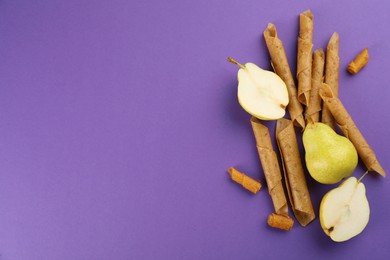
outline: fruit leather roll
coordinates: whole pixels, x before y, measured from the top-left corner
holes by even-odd
[[[351,141],[357,150],[358,154],[369,171],[373,171],[378,173],[383,176],[387,176],[384,170],[378,161],[374,152],[365,139],[349,114],[337,96],[333,92],[330,86],[323,82],[320,89],[320,95],[323,101],[329,109],[334,117],[337,124],[346,137]]]
[[[272,213],[268,216],[268,220],[267,221],[269,226],[276,228],[278,228],[282,230],[286,230],[287,231],[292,229],[294,222],[294,220],[287,215],[280,215]]]
[[[311,83],[312,85],[310,93],[310,101],[306,108],[305,115],[306,119],[312,122],[318,122],[319,120],[322,99],[319,95],[319,90],[323,80],[324,67],[325,61],[325,55],[323,49],[318,49],[313,53],[312,72],[312,78]]]
[[[246,189],[254,194],[256,194],[261,188],[261,183],[251,178],[245,174],[232,167],[231,166],[228,170],[228,172],[230,175],[232,180],[237,183],[239,184]]]
[[[305,11],[299,15],[300,23],[300,30],[298,38],[297,64],[298,93],[298,100],[304,105],[308,105],[310,97],[311,84],[312,70],[312,59],[313,37],[313,16],[310,10]]]
[[[278,120],[276,126],[276,137],[278,146],[280,151],[288,195],[295,217],[302,226],[305,226],[315,219],[315,215],[308,190],[298,146],[294,127],[291,121],[283,118]]]
[[[274,152],[268,128],[262,124],[256,118],[252,117],[251,119],[251,123],[256,141],[256,145],[268,188],[268,191],[271,197],[275,210],[277,214],[288,215],[288,209],[287,202],[283,187],[282,181],[282,177],[279,166],[278,160],[275,152]]]
[[[274,25],[270,23],[267,27],[263,33],[267,47],[269,51],[273,68],[274,68],[276,74],[280,76],[285,83],[287,87],[289,96],[289,103],[287,107],[290,115],[295,126],[299,127],[303,129],[305,125],[305,122],[303,116],[303,109],[301,104],[298,100],[297,95],[297,89],[287,59],[282,41],[278,37],[276,29]]]
[[[369,59],[368,48],[365,48],[360,52],[352,62],[348,64],[347,71],[351,74],[356,74],[367,64]]]
[[[338,94],[338,87],[340,59],[339,56],[339,36],[336,31],[332,36],[328,43],[326,53],[325,77],[325,83],[331,87],[332,91],[337,98]],[[334,129],[334,119],[331,113],[325,104],[323,105],[322,116],[321,121]]]

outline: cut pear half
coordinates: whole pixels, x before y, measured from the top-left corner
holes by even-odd
[[[250,114],[259,119],[266,120],[275,120],[284,117],[286,108],[289,102],[289,98],[287,88],[284,82],[276,73],[262,69],[253,63],[247,63],[243,65],[231,58],[228,58],[229,61],[239,66],[240,68],[238,72],[238,100],[240,105]]]
[[[338,187],[329,191],[323,198],[320,205],[320,220],[321,226],[326,234],[335,242],[342,242],[348,240],[362,232],[368,223],[370,214],[370,209],[366,194],[365,185],[354,177],[351,177],[347,179]]]

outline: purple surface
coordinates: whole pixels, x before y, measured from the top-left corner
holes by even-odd
[[[322,231],[318,219],[304,229],[297,224],[291,232],[282,232],[268,227],[265,219],[273,210],[266,188],[254,197],[229,180],[226,169],[233,165],[256,179],[264,179],[256,151],[248,114],[239,106],[236,98],[237,68],[227,62],[226,57],[230,55],[242,62],[252,61],[264,68],[269,68],[269,57],[261,34],[268,22],[274,22],[286,49],[291,67],[295,72],[296,38],[298,31],[298,13],[311,8],[315,17],[314,48],[324,47],[334,30],[340,34],[341,53],[340,98],[375,151],[384,168],[389,172],[390,164],[387,157],[390,144],[388,119],[390,94],[388,79],[390,64],[389,2],[385,1],[300,1],[294,4],[289,1],[58,1],[2,0],[0,6],[0,259],[283,259],[311,258],[320,259],[389,259],[390,209],[388,179],[370,175],[364,179],[371,208],[370,223],[361,235],[345,243],[333,243]],[[364,47],[369,47],[370,61],[367,67],[356,76],[350,76],[344,71],[348,62]],[[317,184],[308,179],[314,206],[317,213],[322,195],[332,187]],[[354,175],[358,177],[365,171],[360,164]],[[273,132],[274,122],[268,122],[269,126]]]

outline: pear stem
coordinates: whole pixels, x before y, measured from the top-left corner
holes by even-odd
[[[368,169],[358,180],[358,182],[362,182],[361,181],[368,173]]]
[[[228,57],[228,61],[239,66],[240,68],[245,69],[245,66],[242,64],[233,59],[234,58]]]
[[[315,122],[314,121],[312,117],[310,115],[308,118],[308,123],[312,125],[314,125]]]
[[[306,127],[310,127],[311,129],[314,128],[315,124],[315,123],[312,117],[310,115],[306,120]]]

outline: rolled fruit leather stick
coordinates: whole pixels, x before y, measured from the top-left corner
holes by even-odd
[[[336,31],[332,36],[328,43],[326,52],[325,79],[325,83],[330,86],[335,97],[339,96],[338,95],[338,88],[340,60],[339,55],[339,36]],[[321,117],[321,121],[329,126],[334,129],[334,118],[324,102]]]
[[[313,16],[310,10],[308,10],[300,14],[299,18],[300,22],[300,29],[298,39],[297,62],[297,68],[298,90],[298,100],[304,105],[308,105],[310,98],[311,83],[312,71],[312,59],[313,37]]]
[[[312,79],[311,81],[312,85],[310,93],[310,103],[306,106],[305,115],[306,122],[309,121],[314,122],[318,122],[320,119],[321,104],[322,100],[319,94],[319,90],[323,80],[325,57],[324,51],[322,49],[318,49],[313,53],[312,72]]]
[[[275,152],[274,152],[268,128],[262,124],[255,118],[253,117],[250,119],[256,142],[256,145],[268,188],[268,191],[271,197],[274,207],[276,214],[288,215],[288,207],[286,198],[283,187],[282,181],[282,177],[279,166],[278,160]]]
[[[374,152],[365,139],[349,114],[337,96],[335,96],[331,89],[329,85],[322,83],[320,91],[320,95],[323,101],[327,106],[334,117],[336,122],[341,130],[344,134],[353,144],[357,150],[358,154],[369,171],[373,171],[378,173],[383,176],[387,176],[384,170],[378,161]]]
[[[269,23],[263,34],[268,50],[270,54],[272,65],[276,73],[286,84],[289,96],[289,103],[287,107],[291,118],[295,126],[299,127],[304,129],[305,125],[305,121],[303,115],[303,109],[301,104],[298,100],[297,95],[297,90],[288,62],[287,58],[282,41],[278,37],[277,33],[276,28],[272,23]]]
[[[294,127],[292,122],[288,119],[282,118],[277,121],[276,126],[276,137],[281,156],[285,180],[286,185],[291,206],[294,214],[299,223],[303,226],[307,225],[315,219],[315,215],[307,185],[301,159]]]

